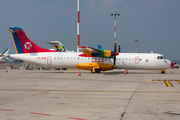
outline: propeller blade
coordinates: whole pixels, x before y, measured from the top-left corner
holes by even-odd
[[[120,54],[121,50],[121,44],[119,44],[118,51]]]
[[[116,56],[114,56],[114,65],[115,67],[116,57]]]
[[[116,41],[114,47],[114,52],[116,52]]]

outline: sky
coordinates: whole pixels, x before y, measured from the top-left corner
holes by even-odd
[[[117,17],[117,25],[116,34],[117,44],[121,43],[121,52],[136,52],[136,45],[135,40],[138,40],[138,53],[144,53],[151,52],[163,54],[167,58],[171,60],[180,60],[180,12],[180,0],[108,0],[80,0],[80,46],[88,46],[97,48],[97,45],[102,45],[103,49],[114,50],[114,17],[110,15],[117,12],[121,15]],[[6,48],[10,48],[10,54],[16,53],[14,47],[10,33],[5,30],[11,27],[21,27],[25,32],[28,38],[41,47],[46,48],[51,48],[51,45],[43,42],[54,41],[60,41],[69,50],[77,51],[77,0],[0,0],[0,52],[3,52]]]

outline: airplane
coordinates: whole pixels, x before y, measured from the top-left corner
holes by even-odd
[[[92,56],[88,57],[87,52],[84,52],[87,56],[82,57],[83,52],[59,52],[47,49],[42,48],[38,46],[30,40],[27,37],[25,33],[22,28],[18,27],[11,27],[6,31],[10,31],[15,48],[17,54],[10,54],[10,57],[22,60],[52,67],[69,68],[76,68],[80,69],[89,70],[93,73],[98,73],[101,71],[111,70],[116,69],[129,69],[150,70],[161,70],[162,73],[165,73],[165,70],[174,66],[174,63],[167,59],[161,54],[155,53],[120,53],[112,59],[110,58],[105,58],[98,56]],[[86,46],[81,48],[86,49]]]
[[[62,52],[67,52],[67,50],[63,44],[61,42],[57,41],[52,41],[48,42],[44,42],[47,43],[51,44],[51,45],[55,51]]]
[[[3,53],[1,53],[0,57],[0,61],[5,61],[9,55],[8,53],[10,49],[11,48],[7,48]]]

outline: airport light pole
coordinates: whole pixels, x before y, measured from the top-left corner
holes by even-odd
[[[136,52],[137,54],[137,49],[138,43],[137,45],[138,40],[135,40],[136,44]]]
[[[79,52],[79,45],[80,41],[79,28],[80,17],[79,6],[79,0],[77,0],[77,52]]]
[[[111,16],[114,16],[114,42],[116,46],[116,16],[120,16],[120,14],[119,13],[112,13]],[[115,50],[114,52],[116,52]],[[117,47],[115,46],[115,47]]]

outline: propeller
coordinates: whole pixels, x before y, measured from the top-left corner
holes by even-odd
[[[121,44],[119,42],[118,53],[122,52],[121,51]]]

